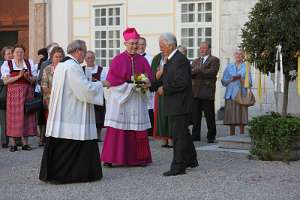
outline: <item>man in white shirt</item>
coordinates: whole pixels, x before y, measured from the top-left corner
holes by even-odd
[[[85,59],[86,64],[87,65],[83,67],[86,75],[89,81],[102,81],[106,80],[106,78],[108,71],[107,67],[105,67],[95,64],[95,54],[94,52],[89,50],[90,51],[87,51]],[[105,109],[105,105],[101,106],[97,105],[96,104],[94,108],[95,112],[95,117],[97,130],[98,140],[100,143],[101,139],[101,132],[104,125]]]
[[[99,105],[103,105],[103,86],[107,86],[107,82],[99,82],[101,81],[92,82],[88,81],[80,65],[83,61],[86,53],[86,45],[84,41],[80,40],[75,40],[68,45],[66,58],[60,63],[54,73],[51,95],[49,106],[49,114],[47,124],[46,135],[47,139],[42,160],[39,180],[46,181],[54,181],[60,183],[85,182],[97,180],[101,179],[102,175],[101,163],[98,146],[96,141],[97,137],[94,108],[94,104]]]

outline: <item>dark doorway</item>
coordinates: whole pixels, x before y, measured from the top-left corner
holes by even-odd
[[[0,31],[0,52],[1,50],[4,46],[11,46],[15,45],[18,41],[18,31]],[[0,65],[3,61],[2,55],[1,54],[0,59]]]
[[[18,31],[0,31],[0,49],[1,49],[5,46],[12,46],[16,44],[17,42],[18,44]]]

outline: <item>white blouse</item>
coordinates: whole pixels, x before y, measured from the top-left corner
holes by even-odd
[[[1,78],[5,77],[10,76],[10,69],[7,61],[5,61],[1,67],[1,76],[2,74]],[[23,66],[21,67],[17,66],[14,59],[12,59],[13,69],[16,70],[28,69],[24,60],[23,61]],[[31,59],[29,59],[29,64],[30,62],[32,76],[37,76],[37,67],[36,67]]]

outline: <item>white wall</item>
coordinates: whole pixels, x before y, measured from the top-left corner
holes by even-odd
[[[137,0],[128,0],[128,21],[127,25],[130,27],[136,27],[139,32],[142,36],[146,38],[147,42],[147,52],[153,56],[159,52],[158,39],[160,33],[165,32],[171,32],[176,33],[175,28],[175,6],[172,0],[153,0],[149,1]]]
[[[113,5],[118,4],[122,5],[123,11],[123,30],[127,27],[136,27],[139,33],[147,39],[147,52],[152,55],[159,53],[158,38],[161,32],[172,32],[178,35],[179,30],[178,19],[179,5],[178,0],[52,0],[48,2],[50,6],[50,20],[48,25],[50,29],[48,43],[50,40],[57,42],[65,48],[67,43],[74,39],[82,39],[86,41],[89,49],[93,47],[92,23],[93,19],[92,10],[93,6],[102,5]],[[232,62],[234,53],[241,41],[241,28],[248,19],[248,13],[258,0],[215,0],[213,6],[214,11],[213,38],[213,54],[221,58],[221,66],[216,95],[216,107],[217,109],[224,104],[224,90],[219,81],[223,75],[222,73],[228,62]],[[266,77],[266,81],[265,93],[261,103],[250,109],[251,115],[256,115],[275,109],[275,104],[273,90],[273,85],[270,77]],[[295,92],[290,95],[290,103],[289,112],[294,111],[298,105],[299,99]],[[253,88],[257,88],[257,75]],[[290,91],[296,90],[292,84]],[[257,94],[257,90],[255,89],[253,93]],[[292,99],[297,99],[297,101],[292,101]]]
[[[248,20],[248,14],[257,1],[258,0],[225,0],[221,5],[221,14],[220,44],[220,48],[221,72],[220,76],[222,77],[224,70],[229,62],[234,62],[233,55],[235,51],[239,46],[241,42],[241,30],[243,26]],[[262,76],[263,97],[259,101],[257,92],[258,82],[258,78],[257,74],[253,74],[254,70],[252,70],[252,76],[254,79],[253,91],[257,99],[257,104],[249,109],[250,116],[254,116],[263,113],[274,110],[274,103],[275,101],[273,91],[273,83],[270,77],[266,77]],[[224,86],[223,88],[219,82],[219,86],[221,89],[221,105],[224,105],[224,100],[222,97],[225,91]]]
[[[66,48],[68,43],[71,41],[72,37],[72,27],[71,18],[72,14],[71,7],[71,1],[65,0],[50,0],[52,1],[48,1],[48,10],[49,14],[48,16],[49,20],[48,23],[48,28],[47,43],[53,42],[57,42],[58,44],[64,48]]]

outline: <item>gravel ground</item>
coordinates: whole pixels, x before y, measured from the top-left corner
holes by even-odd
[[[169,169],[172,156],[172,150],[161,148],[159,144],[155,141],[151,140],[151,148],[153,160],[153,164],[146,167],[135,167],[103,168],[104,178],[100,181],[80,184],[52,185],[39,181],[38,177],[40,164],[42,153],[42,148],[38,148],[35,139],[31,139],[32,146],[37,148],[29,152],[21,151],[12,153],[5,149],[0,149],[0,200],[34,200],[38,199],[49,200],[70,200],[78,199],[83,200],[92,199],[115,200],[119,199],[142,200],[162,199],[167,200],[179,199],[186,200],[232,200],[300,200],[300,161],[288,164],[281,162],[266,162],[247,159],[247,155],[227,152],[207,151],[198,151],[198,160],[200,165],[198,168],[187,170],[187,174],[174,177],[163,177],[162,173]],[[206,145],[205,142],[197,142],[196,147]]]

